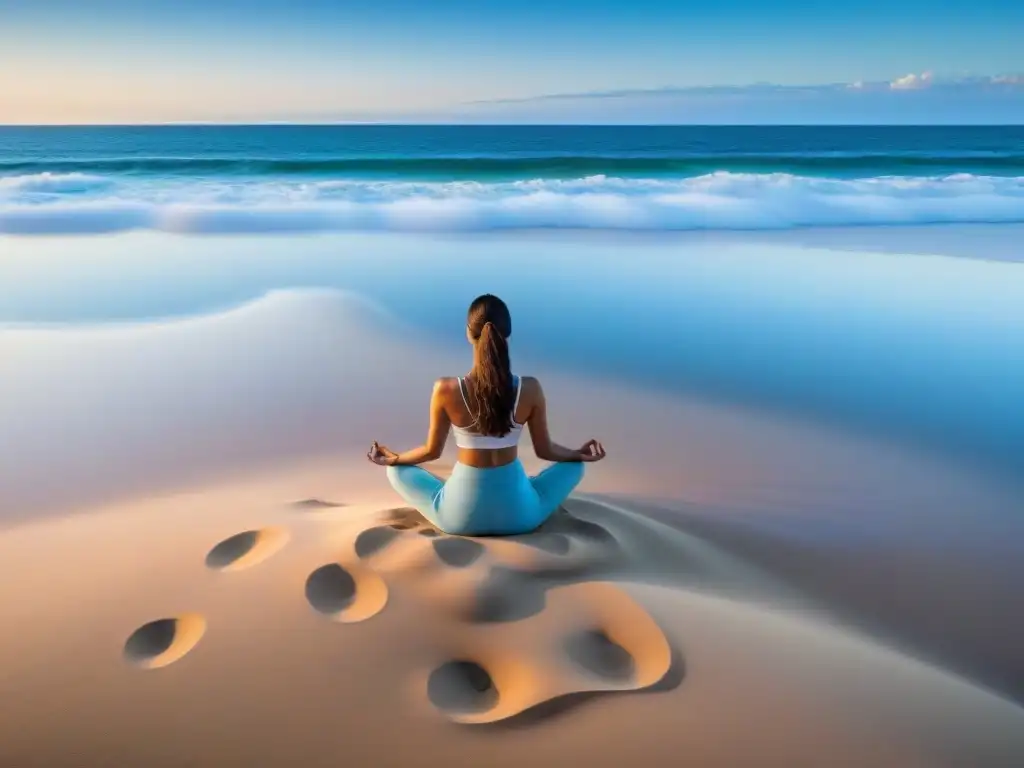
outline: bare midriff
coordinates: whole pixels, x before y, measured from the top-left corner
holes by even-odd
[[[507,448],[493,449],[476,449],[462,448],[458,449],[457,459],[460,464],[477,468],[491,468],[503,466],[514,462],[518,456],[518,449],[515,445]]]

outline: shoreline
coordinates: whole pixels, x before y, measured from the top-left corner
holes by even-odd
[[[836,225],[756,229],[647,230],[544,227],[457,232],[432,231],[414,232],[392,231],[288,231],[208,233],[162,232],[141,229],[116,232],[27,234],[2,233],[0,239],[26,247],[49,242],[90,241],[127,238],[238,241],[279,241],[294,240],[323,241],[410,239],[456,243],[513,240],[580,243],[617,241],[633,246],[700,243],[727,244],[759,243],[805,247],[844,252],[860,251],[909,256],[930,256],[1017,263],[1024,260],[1024,249],[1019,244],[1024,222],[986,223],[965,223]]]

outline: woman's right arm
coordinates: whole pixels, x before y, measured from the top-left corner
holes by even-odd
[[[579,462],[585,460],[581,451],[567,448],[552,441],[548,427],[545,396],[539,381],[531,377],[527,380],[531,383],[533,405],[527,421],[535,453],[538,458],[544,461],[557,462]]]

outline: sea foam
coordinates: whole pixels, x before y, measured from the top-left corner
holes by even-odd
[[[111,186],[112,181],[105,177],[75,172],[71,173],[60,173],[44,172],[36,174],[0,177],[0,200],[39,193],[48,194],[76,194],[90,192]]]
[[[542,228],[636,230],[764,230],[812,227],[1024,222],[1024,177],[961,175],[923,177],[889,176],[855,179],[809,177],[782,173],[762,174],[719,172],[683,179],[642,179],[595,176],[572,179],[541,179],[498,182],[466,181],[445,182],[358,180],[130,180],[74,174],[0,177],[0,234],[79,234],[143,229],[191,234],[368,230],[425,231],[467,231]]]

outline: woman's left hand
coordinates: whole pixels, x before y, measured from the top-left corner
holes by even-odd
[[[383,466],[392,466],[399,455],[374,441],[367,456],[371,462]]]
[[[594,462],[602,460],[606,455],[605,450],[600,442],[594,439],[592,439],[585,443],[579,451],[581,461],[586,462]]]

